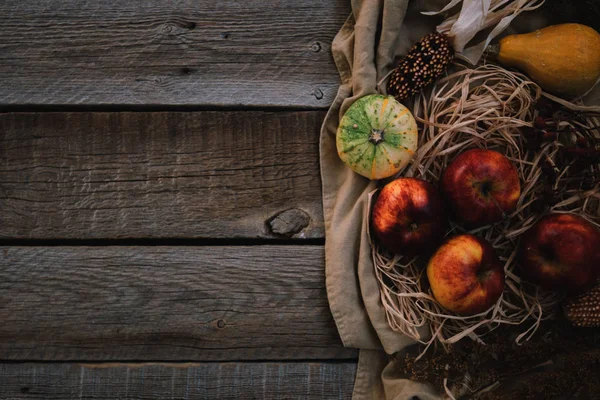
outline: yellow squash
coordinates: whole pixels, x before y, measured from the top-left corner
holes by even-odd
[[[517,68],[525,73],[545,90],[560,96],[569,97],[580,96],[594,86],[600,76],[600,34],[588,26],[572,23],[551,26],[527,34],[511,35],[503,38],[496,47],[490,49],[496,56],[498,62],[504,66]]]

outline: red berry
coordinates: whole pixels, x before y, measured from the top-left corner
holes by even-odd
[[[554,110],[554,103],[550,100],[546,98],[542,97],[537,102],[535,106],[535,107],[539,112],[540,115],[550,117],[552,114]]]
[[[588,147],[589,142],[588,141],[586,138],[580,137],[576,139],[576,146],[581,148],[585,148]]]
[[[557,138],[557,134],[556,132],[548,131],[550,132],[544,131],[543,130],[542,140],[548,142],[555,141]]]
[[[546,119],[539,115],[535,117],[534,122],[534,127],[540,129],[542,129],[546,127]]]

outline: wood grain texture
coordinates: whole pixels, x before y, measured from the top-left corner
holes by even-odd
[[[133,105],[146,104],[175,105],[328,107],[335,95],[340,80],[331,55],[330,44],[350,12],[350,2],[345,0],[244,0],[205,1],[185,0],[173,1],[155,0],[135,1],[126,0],[96,1],[64,0],[5,0],[0,3],[0,38],[0,105]]]
[[[324,234],[318,149],[319,131],[324,115],[321,111],[291,112],[205,112],[186,113],[166,112],[144,113],[133,112],[115,113],[0,113],[0,238],[47,239],[166,238],[322,238]],[[283,223],[284,216],[303,215],[299,223]]]
[[[0,355],[3,360],[187,360],[202,361],[353,358],[356,351],[343,348],[330,312],[326,295],[324,271],[324,251],[322,246],[236,246],[198,247],[126,246],[68,247],[0,247]]]
[[[351,399],[356,367],[355,363],[235,363],[139,364],[70,364],[45,364],[26,363],[22,364],[0,364],[0,399],[93,399],[97,400],[132,399],[274,399]]]

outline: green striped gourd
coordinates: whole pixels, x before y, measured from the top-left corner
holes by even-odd
[[[357,100],[350,106],[341,119],[337,132],[336,141],[338,154],[342,161],[357,173],[372,180],[383,179],[394,175],[407,166],[417,148],[418,136],[417,125],[410,111],[391,96],[375,95],[367,95]]]

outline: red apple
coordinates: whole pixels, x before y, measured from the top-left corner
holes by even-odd
[[[446,223],[445,210],[440,196],[436,188],[425,180],[413,178],[399,178],[389,183],[381,190],[372,210],[372,231],[375,237],[382,246],[392,253],[409,256],[415,256],[434,249],[443,239]]]
[[[521,191],[518,173],[514,165],[503,155],[495,151],[480,149],[472,149],[462,153],[446,168],[441,178],[441,190],[451,210],[457,217],[473,227],[481,226],[500,221],[508,213],[515,209]]]
[[[544,217],[522,235],[519,247],[518,259],[521,270],[524,277],[546,289],[576,291],[586,288],[594,283],[600,275],[600,231],[590,222],[574,214],[551,214]]]
[[[427,274],[431,289],[435,298],[439,304],[448,310],[461,315],[471,315],[483,312],[495,304],[502,294],[505,283],[505,275],[503,266],[490,243],[472,235],[467,234],[454,237],[445,242],[434,254],[430,259],[427,266]]]

